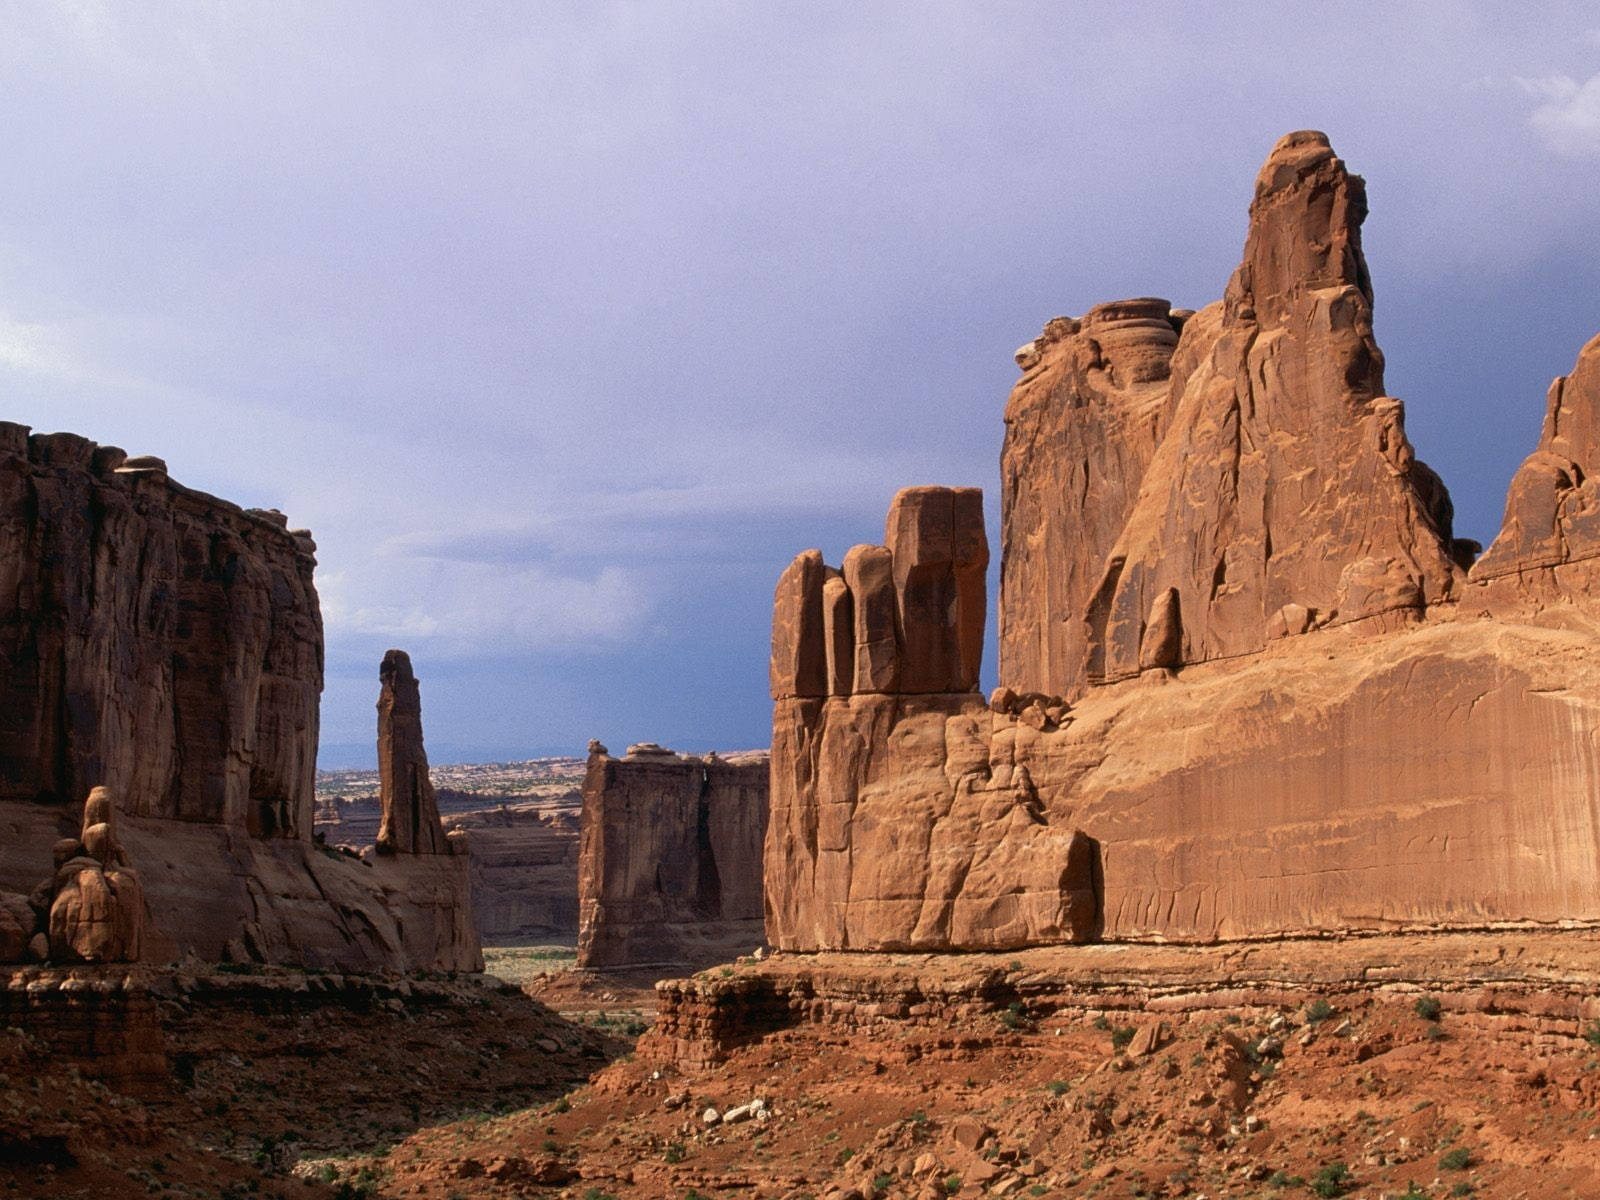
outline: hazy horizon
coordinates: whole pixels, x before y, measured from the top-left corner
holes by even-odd
[[[516,759],[652,740],[687,751],[767,743],[766,658],[772,584],[795,552],[877,541],[892,493],[922,482],[983,486],[998,552],[998,459],[1014,349],[1054,317],[1124,296],[1158,295],[1192,308],[1218,297],[1239,256],[1256,168],[1283,132],[1321,128],[1370,191],[1365,237],[1390,393],[1406,400],[1411,441],[1452,489],[1459,536],[1493,539],[1511,472],[1537,441],[1547,385],[1600,328],[1600,14],[1586,4],[1348,6],[1309,23],[1294,12],[1217,16],[1148,3],[1105,9],[1035,4],[823,4],[792,8],[578,4],[452,12],[403,4],[214,9],[87,3],[7,6],[1,52],[0,418],[164,456],[176,480],[245,505],[279,508],[316,534],[327,643],[323,757],[357,755],[374,740],[378,660],[391,645],[411,652],[434,762]]]

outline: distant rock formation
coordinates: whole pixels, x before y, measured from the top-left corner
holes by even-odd
[[[762,848],[768,813],[768,763],[765,755],[742,756],[735,762],[716,756],[681,756],[652,743],[636,744],[623,759],[611,757],[599,743],[592,743],[583,792],[579,870],[579,967],[596,968],[660,965],[699,966],[751,951],[763,942]]]
[[[486,807],[445,819],[448,833],[460,830],[471,835],[472,908],[477,927],[485,942],[574,942],[578,933],[579,820],[576,811],[561,811],[540,802]]]
[[[141,933],[141,956],[160,960],[184,952],[349,969],[477,969],[482,962],[467,902],[467,863],[405,855],[366,865],[313,848],[312,821],[323,649],[312,538],[274,511],[247,510],[176,484],[159,458],[135,458],[71,434],[32,434],[23,426],[0,422],[0,837],[0,889],[19,894],[33,883],[58,841],[83,837],[74,799],[102,787],[121,799],[114,843],[135,863],[151,921]],[[131,931],[121,924],[126,870],[89,850],[99,868],[78,871],[62,911],[62,946],[79,955],[127,952]],[[0,944],[18,918],[0,918]]]
[[[1400,401],[1386,395],[1372,324],[1372,288],[1359,241],[1366,191],[1318,133],[1295,133],[1274,147],[1257,181],[1243,260],[1220,302],[1190,314],[1149,298],[1098,306],[1081,320],[1058,318],[1016,355],[1023,372],[1005,412],[999,687],[985,704],[943,651],[895,632],[892,686],[863,690],[859,652],[852,690],[841,686],[838,617],[853,601],[858,649],[862,601],[847,563],[841,589],[813,551],[786,570],[775,597],[773,792],[766,858],[769,939],[781,949],[995,949],[1084,938],[1198,940],[1511,922],[1600,922],[1600,827],[1592,818],[1600,780],[1599,506],[1590,471],[1600,467],[1600,338],[1551,390],[1541,443],[1512,483],[1504,528],[1487,553],[1452,536],[1449,494],[1408,443]],[[951,678],[945,692],[903,683]]]
[[[419,685],[407,654],[393,648],[385,653],[380,669],[380,696],[378,702],[378,749],[381,819],[376,845],[380,853],[437,854],[450,852],[441,823],[423,741]]]

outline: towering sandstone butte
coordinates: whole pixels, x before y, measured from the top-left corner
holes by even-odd
[[[378,703],[378,747],[381,819],[376,848],[383,853],[443,854],[449,852],[431,780],[423,740],[419,686],[408,655],[401,650],[387,650],[380,668],[380,695]]]
[[[768,767],[765,755],[746,755],[732,761],[716,756],[681,756],[652,744],[633,745],[623,759],[611,756],[598,742],[592,742],[583,792],[579,870],[579,967],[598,968],[669,964],[703,965],[749,951],[763,942],[762,849],[768,811]]]
[[[26,892],[57,841],[80,834],[82,797],[102,785],[119,799],[118,837],[137,869],[152,923],[144,930],[145,958],[186,951],[347,968],[473,968],[481,962],[467,904],[466,860],[397,859],[368,865],[320,853],[312,845],[312,804],[323,659],[321,618],[313,581],[314,545],[308,533],[289,531],[281,514],[244,509],[174,483],[160,459],[134,458],[71,434],[32,434],[20,425],[0,423],[0,891]]]
[[[1600,920],[1600,599],[1594,567],[1600,535],[1590,470],[1600,466],[1600,338],[1552,388],[1542,440],[1513,483],[1502,534],[1468,573],[1473,546],[1451,539],[1449,496],[1405,440],[1400,402],[1383,395],[1381,356],[1371,334],[1371,287],[1358,240],[1365,193],[1318,133],[1280,141],[1258,179],[1244,259],[1221,301],[1190,316],[1149,299],[1099,306],[1080,322],[1059,318],[1017,356],[1024,373],[1006,409],[1000,687],[987,703],[969,690],[913,694],[898,681],[919,676],[901,636],[890,686],[845,696],[774,687],[773,802],[766,861],[769,940],[785,949],[984,949],[1088,938],[1206,940],[1337,930]],[[826,654],[802,637],[791,643],[797,662]]]
[[[856,672],[824,696],[804,694],[779,664],[812,661],[831,638],[827,625],[803,626],[784,615],[806,603],[794,580],[825,576],[819,553],[808,550],[787,570],[775,596],[771,800],[765,864],[769,937],[785,947],[879,949],[978,944],[991,937],[1007,944],[1090,937],[1098,926],[1093,842],[1043,814],[1026,769],[989,771],[978,738],[990,715],[976,692],[984,622],[984,569],[989,559],[979,490],[926,487],[902,490],[890,506],[885,547],[855,547],[846,558],[848,611],[880,610],[882,626],[855,625],[886,648],[880,656],[856,657]],[[946,766],[955,746],[963,746],[958,765]]]
[[[1451,536],[1451,505],[1442,483],[1416,459],[1405,435],[1401,403],[1383,394],[1383,359],[1372,335],[1372,289],[1360,242],[1366,190],[1317,132],[1282,138],[1258,176],[1243,260],[1222,300],[1183,321],[1177,339],[1160,329],[1161,301],[1101,306],[1070,336],[1037,351],[1043,361],[1020,381],[1010,403],[1003,466],[1007,482],[1001,682],[1018,689],[1077,695],[1086,683],[1129,677],[1140,670],[1141,641],[1155,605],[1174,588],[1182,618],[1177,661],[1191,663],[1260,651],[1278,614],[1292,605],[1321,625],[1410,613],[1455,596],[1463,580]],[[1144,327],[1124,317],[1109,327],[1139,349],[1138,365],[1118,367],[1116,342],[1105,348],[1106,309],[1119,316],[1139,305]],[[1050,373],[1047,394],[1034,376]]]

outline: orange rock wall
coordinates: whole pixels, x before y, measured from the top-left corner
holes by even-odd
[[[1600,338],[1552,388],[1541,443],[1513,482],[1502,536],[1468,572],[1476,547],[1451,538],[1449,495],[1406,440],[1401,402],[1385,395],[1371,320],[1372,286],[1359,243],[1366,191],[1318,133],[1283,138],[1258,177],[1244,257],[1221,302],[1189,315],[1150,298],[1099,306],[1081,321],[1059,319],[1017,355],[1024,373],[1006,409],[1000,687],[986,703],[967,682],[921,696],[902,686],[859,694],[775,688],[772,807],[766,855],[768,938],[786,950],[1002,949],[1091,938],[1203,941],[1336,931],[1600,921],[1600,578],[1600,512],[1590,468],[1600,469]],[[773,651],[825,661],[825,647],[778,636],[786,599],[780,584]]]

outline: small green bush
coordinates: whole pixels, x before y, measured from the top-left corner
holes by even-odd
[[[1125,1048],[1132,1040],[1136,1033],[1136,1029],[1131,1026],[1114,1027],[1111,1031],[1111,1041],[1114,1048],[1119,1050]]]
[[[1414,1011],[1417,1017],[1427,1022],[1436,1022],[1440,1020],[1442,1011],[1441,1001],[1436,996],[1422,996],[1417,999],[1414,1005]]]
[[[1333,1015],[1335,1011],[1332,1005],[1324,998],[1318,997],[1308,1007],[1306,1011],[1306,1020],[1308,1024],[1315,1025],[1325,1021]]]
[[[1055,1080],[1046,1085],[1046,1089],[1054,1096],[1059,1097],[1068,1091],[1070,1086],[1067,1082],[1059,1080]]]
[[[1331,1198],[1343,1195],[1350,1183],[1350,1173],[1346,1164],[1340,1162],[1324,1165],[1311,1180],[1309,1185],[1312,1192],[1319,1197]]]
[[[1464,1147],[1458,1147],[1451,1150],[1441,1157],[1440,1162],[1441,1168],[1452,1170],[1464,1170],[1471,1166],[1473,1161],[1470,1151]]]
[[[947,1194],[954,1194],[960,1191],[962,1184],[962,1177],[958,1174],[952,1174],[946,1178],[943,1182],[944,1189]]]

